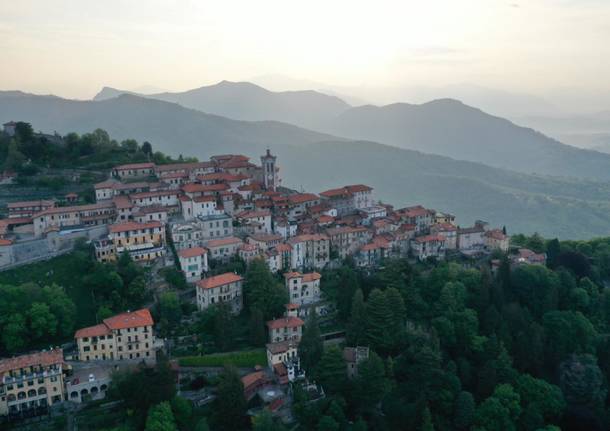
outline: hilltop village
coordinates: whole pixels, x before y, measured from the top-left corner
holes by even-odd
[[[168,164],[142,163],[114,166],[105,181],[95,184],[95,204],[75,205],[77,195],[68,194],[63,201],[47,200],[9,203],[8,218],[0,220],[0,265],[9,268],[69,251],[80,237],[90,241],[98,262],[113,262],[126,252],[135,262],[163,267],[177,265],[193,290],[197,309],[203,310],[220,303],[228,304],[233,315],[239,314],[243,306],[243,277],[233,272],[209,275],[210,268],[239,257],[246,265],[257,259],[264,261],[271,272],[283,274],[287,296],[285,315],[266,323],[268,334],[266,350],[268,372],[258,371],[243,378],[245,392],[250,397],[267,384],[283,385],[305,377],[299,361],[298,348],[306,318],[313,310],[323,315],[329,306],[320,291],[321,271],[349,257],[360,269],[375,270],[388,258],[406,258],[423,261],[465,256],[471,259],[489,255],[496,249],[507,252],[510,240],[503,230],[490,228],[484,221],[476,221],[472,227],[457,227],[454,215],[418,206],[396,209],[375,199],[373,187],[362,184],[354,184],[315,193],[302,193],[283,187],[276,157],[268,149],[257,165],[244,155],[217,155],[204,162]],[[102,398],[110,382],[110,370],[98,363],[155,362],[157,351],[165,349],[164,342],[154,336],[154,322],[147,308],[106,318],[98,325],[79,329],[74,336],[78,352],[72,359],[71,373],[89,374],[89,378],[64,378],[65,366],[61,348],[0,360],[1,386],[0,415],[21,416],[67,400],[79,403],[88,397]],[[368,357],[368,348],[355,346],[344,349],[349,375],[356,373],[356,363]]]

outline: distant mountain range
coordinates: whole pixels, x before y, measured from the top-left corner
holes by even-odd
[[[520,127],[505,119],[490,115],[452,99],[442,99],[419,105],[399,103],[381,107],[366,106],[349,109],[338,117],[324,131],[352,138],[373,140],[403,148],[414,149],[459,159],[478,162],[501,168],[520,172],[604,180],[610,180],[610,155],[565,145],[532,129]]]
[[[215,153],[243,153],[256,158],[267,146],[278,154],[285,185],[317,192],[346,183],[365,182],[375,187],[377,197],[389,203],[400,205],[420,203],[438,209],[455,213],[462,224],[470,224],[475,219],[485,219],[496,225],[507,225],[511,232],[531,233],[537,231],[545,235],[566,238],[585,238],[607,234],[610,229],[610,201],[610,184],[595,181],[549,178],[512,172],[487,166],[375,143],[344,139],[274,121],[252,122],[240,121],[207,114],[172,103],[129,95],[98,101],[74,101],[51,96],[39,96],[16,92],[0,92],[0,122],[19,120],[31,122],[36,130],[65,134],[72,131],[83,133],[101,127],[117,139],[133,138],[140,141],[149,140],[154,148],[175,155],[192,155],[204,159]]]
[[[271,120],[285,122],[311,128],[315,128],[327,120],[343,112],[350,107],[347,103],[337,97],[324,94],[314,91],[295,91],[273,92],[251,83],[223,81],[214,85],[206,86],[183,92],[174,93],[170,92],[146,95],[145,97],[176,103],[185,107],[238,120],[257,121]],[[104,100],[126,93],[135,94],[125,91],[105,87],[95,96],[94,100]]]
[[[417,105],[413,104],[397,103],[380,107],[371,105],[352,107],[339,98],[312,91],[272,92],[253,84],[224,81],[218,84],[179,93],[164,93],[149,95],[145,97],[177,103],[185,107],[234,119],[251,121],[274,120],[353,139],[365,139],[408,149],[412,149],[526,173],[606,180],[610,180],[610,155],[565,145],[532,129],[521,127],[503,118],[496,117],[452,99],[441,99]],[[104,87],[94,100],[105,100],[128,92]]]

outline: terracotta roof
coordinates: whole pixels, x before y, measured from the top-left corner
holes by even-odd
[[[278,234],[255,234],[248,236],[253,240],[259,242],[264,242],[281,241],[283,238],[283,236]]]
[[[485,234],[486,237],[496,240],[503,240],[507,239],[507,235],[504,234],[502,230],[498,229],[492,229],[494,230],[487,231]]]
[[[177,163],[168,164],[156,165],[155,170],[159,172],[177,170],[191,170],[199,168],[210,168],[214,166],[213,162],[206,161],[202,162]]]
[[[0,239],[0,246],[8,246],[12,244],[13,243],[12,240],[6,239]]]
[[[415,238],[415,241],[419,243],[431,242],[440,241],[445,241],[445,237],[441,235],[424,235],[426,236],[422,236]]]
[[[129,200],[129,197],[124,195],[117,195],[119,196],[114,196],[112,200],[114,204],[117,209],[124,209],[131,208],[135,205]]]
[[[281,243],[283,244],[279,244],[274,248],[279,252],[284,252],[291,251],[292,249],[289,244]]]
[[[103,323],[97,325],[79,329],[75,334],[74,338],[94,337],[95,336],[107,335],[111,333],[110,329]]]
[[[288,199],[290,203],[294,204],[298,204],[306,202],[313,201],[318,199],[320,198],[316,195],[311,193],[304,193],[300,194],[296,194],[288,196]]]
[[[127,164],[116,166],[113,168],[116,170],[140,169],[154,168],[156,164],[147,162],[145,163],[141,163]]]
[[[251,373],[244,376],[241,379],[243,385],[245,390],[247,390],[249,386],[250,386],[257,383],[264,378],[264,372],[262,371],[258,371]]]
[[[51,207],[55,205],[55,201],[51,200],[36,200],[32,201],[28,201],[12,202],[7,204],[7,208],[12,209],[12,208],[33,207]]]
[[[420,205],[417,206],[409,207],[397,210],[397,213],[404,216],[409,217],[419,217],[432,214],[431,213],[431,211],[427,209]]]
[[[292,244],[300,242],[312,241],[316,241],[329,240],[329,236],[322,234],[303,234],[305,235],[300,235],[292,237],[287,241],[291,244]]]
[[[109,229],[110,233],[115,233],[146,229],[153,228],[158,228],[162,227],[161,222],[157,221],[152,221],[145,223],[131,222],[127,222],[111,225]]]
[[[38,352],[0,360],[0,377],[12,370],[16,370],[33,366],[46,366],[63,363],[63,352],[61,348],[51,350]]]
[[[183,258],[189,258],[199,256],[201,256],[207,253],[207,249],[200,247],[192,247],[194,248],[189,248],[183,249],[178,252],[179,256]]]
[[[280,342],[270,343],[266,344],[266,346],[267,350],[273,354],[275,354],[282,353],[287,351],[292,347],[296,347],[294,342],[292,341],[282,341]]]
[[[252,211],[243,211],[235,215],[236,218],[249,218],[262,217],[266,217],[271,216],[271,212],[268,210],[256,210]]]
[[[72,206],[58,207],[49,208],[40,212],[36,213],[33,217],[39,217],[43,215],[63,213],[78,212],[88,211],[100,209],[107,209],[114,208],[113,202],[101,202],[93,204]]]
[[[330,236],[353,233],[364,232],[368,231],[369,230],[365,227],[358,227],[344,226],[340,226],[342,227],[338,227],[326,229],[326,233]]]
[[[216,247],[233,244],[242,243],[242,240],[238,238],[234,237],[226,237],[228,238],[223,238],[219,239],[211,240],[206,243],[207,248],[211,248]]]
[[[204,202],[212,202],[216,201],[216,198],[213,196],[200,196],[192,199],[194,203],[195,202],[197,203]]]
[[[133,200],[134,199],[139,199],[153,197],[164,196],[168,196],[179,195],[179,191],[175,190],[160,190],[156,191],[142,192],[134,193],[130,194],[130,198]]]
[[[289,280],[295,278],[302,278],[303,283],[304,282],[310,282],[312,281],[321,279],[321,274],[314,272],[302,274],[298,272],[291,272],[284,274],[284,277]]]
[[[285,306],[287,310],[295,310],[299,308],[299,305],[294,303],[289,303]]]
[[[136,311],[123,313],[106,319],[102,322],[112,330],[148,326],[153,326],[154,322],[148,309],[144,308]]]
[[[295,327],[300,327],[304,325],[303,320],[297,317],[289,316],[290,317],[285,317],[267,322],[267,327],[270,329],[277,329],[286,327],[290,328]]]
[[[195,183],[189,183],[182,186],[182,190],[187,193],[196,193],[213,192],[227,190],[230,188],[229,185],[223,183],[219,184],[206,185]]]
[[[349,185],[344,187],[349,191],[353,193],[362,192],[372,191],[373,190],[371,187],[361,184],[358,184],[354,185]]]
[[[201,280],[196,283],[198,287],[202,289],[206,289],[213,288],[240,281],[244,280],[242,277],[233,273],[230,272],[206,278]]]

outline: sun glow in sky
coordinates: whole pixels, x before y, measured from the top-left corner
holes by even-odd
[[[446,85],[466,82],[506,89],[538,93],[547,92],[556,87],[586,87],[590,92],[596,89],[609,90],[610,62],[610,0],[483,0],[371,1],[315,0],[205,1],[115,0],[97,1],[69,0],[0,2],[0,90],[17,89],[39,93],[52,93],[67,97],[89,98],[104,85],[127,89],[148,85],[175,91],[188,89],[224,80],[247,80],[259,75],[282,75],[343,86]]]

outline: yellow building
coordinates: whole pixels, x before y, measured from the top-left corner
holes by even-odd
[[[63,353],[62,349],[54,349],[49,351],[43,351],[31,354],[0,360],[0,416],[16,416],[46,413],[48,406],[61,402],[65,399],[64,390],[63,368],[64,364]]]
[[[157,220],[144,223],[132,222],[117,223],[109,227],[109,237],[112,247],[108,247],[108,244],[100,244],[100,251],[111,252],[114,248],[114,253],[120,254],[126,251],[137,261],[144,261],[153,260],[161,256],[165,253],[165,229],[163,224]],[[96,256],[101,260],[97,253],[98,249],[96,247]],[[107,254],[105,259],[112,260]]]
[[[150,362],[155,362],[155,350],[158,346],[153,331],[154,322],[148,309],[143,309],[132,312],[127,312],[106,319],[100,324],[78,330],[75,335],[79,353],[80,361],[103,360],[132,360]]]

